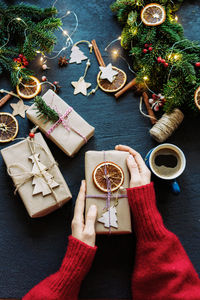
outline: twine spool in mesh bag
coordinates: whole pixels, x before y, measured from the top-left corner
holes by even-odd
[[[163,142],[169,137],[172,135],[172,134],[178,127],[181,123],[183,121],[184,117],[183,113],[178,109],[174,109],[174,111],[173,112],[168,114],[166,112],[156,124],[152,127],[150,131],[150,135],[158,142],[162,143]]]

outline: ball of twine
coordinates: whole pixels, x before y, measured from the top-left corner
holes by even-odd
[[[151,129],[150,131],[150,135],[158,142],[162,143],[163,142],[169,137],[170,137],[175,130],[176,130],[183,120],[184,118],[184,114],[178,109],[174,109],[172,113],[165,113],[159,120]]]

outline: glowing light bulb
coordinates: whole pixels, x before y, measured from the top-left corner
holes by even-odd
[[[65,30],[63,30],[63,35],[67,36],[68,34],[69,33]]]
[[[42,58],[41,56],[40,61],[43,61],[43,57]]]
[[[36,50],[36,53],[40,53],[40,51],[38,50]]]
[[[178,21],[178,16],[175,16],[175,21]]]
[[[66,15],[69,15],[71,12],[72,11],[67,11]]]
[[[142,78],[146,81],[149,79],[147,78],[149,77],[145,76]]]
[[[67,49],[67,47],[63,47],[62,49],[63,51]]]
[[[168,59],[171,59],[172,55],[170,55],[172,54],[168,55]]]
[[[119,35],[118,40],[121,40],[121,36],[120,37]]]
[[[137,33],[137,28],[133,31],[133,35],[136,35]]]
[[[17,16],[16,20],[21,21],[22,19],[18,17]]]
[[[176,60],[180,57],[178,55],[174,55],[174,59]]]
[[[115,57],[116,56],[118,55],[118,51],[117,50],[113,50],[112,53]]]

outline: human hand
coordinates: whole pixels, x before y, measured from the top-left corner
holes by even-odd
[[[131,177],[130,182],[130,188],[145,185],[150,183],[151,177],[151,173],[147,166],[146,165],[140,154],[133,149],[127,146],[121,145],[117,145],[115,148],[115,150],[124,151],[131,153],[130,154],[127,159],[127,164],[130,174]]]
[[[74,216],[72,222],[72,236],[83,242],[88,245],[94,247],[95,245],[96,234],[95,229],[95,222],[97,215],[97,209],[95,205],[91,205],[88,211],[86,219],[86,221],[84,224],[84,215],[85,199],[86,185],[84,179],[81,184],[80,190],[77,198],[75,207]]]

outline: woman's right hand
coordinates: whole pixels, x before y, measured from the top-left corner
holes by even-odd
[[[95,205],[91,205],[89,209],[86,217],[86,221],[84,223],[84,212],[85,204],[86,184],[84,180],[83,180],[81,184],[80,190],[77,198],[75,207],[74,216],[72,222],[72,236],[83,242],[88,245],[94,247],[95,245],[96,232],[95,231],[95,223],[97,215],[97,208]]]
[[[130,154],[127,159],[127,164],[130,174],[131,178],[130,179],[130,188],[145,185],[150,183],[151,179],[151,173],[141,156],[138,152],[131,148],[127,146],[121,145],[117,145],[115,148],[115,150],[130,152],[128,153]]]

